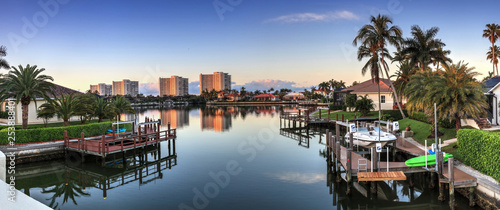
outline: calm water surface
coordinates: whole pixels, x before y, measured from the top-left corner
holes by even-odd
[[[144,152],[127,153],[126,170],[118,156],[115,163],[103,168],[92,159],[81,165],[77,155],[73,155],[70,161],[52,161],[18,166],[17,188],[43,203],[57,209],[234,209],[366,209],[381,208],[448,209],[447,203],[437,201],[437,191],[428,189],[428,185],[422,175],[414,175],[414,187],[409,187],[408,182],[380,182],[376,196],[370,194],[370,188],[355,182],[352,196],[345,196],[346,182],[335,183],[335,176],[328,172],[326,158],[321,154],[325,151],[324,138],[324,128],[305,129],[294,134],[280,129],[279,112],[284,107],[238,107],[204,108],[181,108],[161,110],[145,110],[137,112],[141,120],[146,116],[164,121],[162,129],[166,129],[166,122],[171,122],[172,127],[177,129],[177,139],[174,146],[165,142],[161,143],[160,148],[152,147]],[[464,198],[457,196],[458,206],[462,209],[468,208]]]

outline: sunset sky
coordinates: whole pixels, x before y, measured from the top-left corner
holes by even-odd
[[[446,45],[445,49],[451,50],[451,57],[454,62],[463,60],[484,75],[477,79],[482,79],[492,67],[485,55],[491,44],[481,35],[486,23],[500,23],[500,1],[435,1],[399,0],[372,1],[296,0],[177,0],[140,1],[52,0],[4,0],[2,4],[4,9],[0,14],[0,45],[6,46],[8,55],[4,58],[13,66],[31,64],[46,69],[45,73],[54,77],[55,83],[81,91],[89,90],[89,84],[108,83],[124,79],[138,80],[141,84],[140,92],[147,94],[157,94],[158,77],[182,76],[188,78],[190,83],[190,93],[199,94],[198,82],[200,73],[226,72],[232,75],[233,88],[239,89],[243,85],[248,89],[289,88],[300,90],[330,79],[345,80],[347,84],[368,79],[368,74],[363,77],[360,70],[363,63],[356,60],[356,48],[351,44],[358,29],[369,22],[370,16],[382,13],[392,17],[395,24],[402,28],[404,37],[409,37],[411,25],[418,25],[425,30],[437,25],[440,29],[438,36]],[[391,65],[391,74],[396,71],[396,65]]]

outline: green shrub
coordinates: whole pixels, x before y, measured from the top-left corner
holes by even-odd
[[[458,154],[464,163],[494,178],[498,181],[500,181],[500,154],[497,149],[500,148],[500,133],[497,133],[472,129],[460,129],[457,136],[458,138]]]
[[[422,112],[415,112],[413,113],[411,114],[413,115],[408,116],[412,119],[422,122],[429,123],[429,124],[433,122],[429,122],[429,120],[426,114]]]
[[[0,111],[0,118],[5,119],[7,119],[9,116],[8,111]]]
[[[382,120],[388,120],[397,121],[403,119],[403,118],[399,109],[395,110],[385,110],[381,111],[383,112]],[[407,110],[403,110],[403,113],[406,115],[404,116],[408,116],[408,114]],[[385,114],[386,115],[388,115],[386,119],[384,119]]]
[[[78,125],[63,127],[38,128],[34,129],[28,129],[24,130],[20,129],[15,130],[15,143],[22,143],[43,142],[47,141],[60,140],[64,139],[64,130],[67,130],[68,137],[80,137],[83,131],[86,137],[102,135],[113,126],[111,122],[103,122],[101,123],[94,123],[90,124]],[[0,130],[0,145],[4,145],[9,143],[8,136],[8,129]],[[131,130],[131,124],[122,124],[119,128],[126,128],[127,130]]]
[[[440,127],[449,128],[456,128],[456,120],[443,119],[445,120],[441,120],[438,122],[438,126]]]
[[[329,109],[332,110],[344,110],[345,112],[346,106],[344,105],[335,105],[334,103],[330,103],[329,105]]]

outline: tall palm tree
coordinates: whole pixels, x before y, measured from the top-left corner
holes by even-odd
[[[2,68],[6,69],[10,69],[8,62],[4,59],[1,57],[5,57],[7,55],[7,51],[5,46],[0,46],[0,69]]]
[[[418,26],[414,25],[411,29],[412,38],[409,38],[404,41],[405,45],[401,52],[404,57],[410,60],[411,65],[418,65],[422,72],[433,62],[437,64],[442,63],[451,62],[451,60],[446,56],[450,54],[450,51],[444,50],[443,51],[443,47],[446,46],[441,40],[435,38],[440,28],[432,27],[431,29],[424,31]]]
[[[461,129],[461,124],[460,119],[469,116],[477,118],[483,115],[485,110],[488,106],[487,102],[482,90],[482,85],[473,78],[479,74],[473,70],[476,68],[470,67],[462,62],[455,64],[442,64],[443,70],[434,72],[421,72],[412,77],[406,90],[408,97],[408,106],[412,111],[423,109],[428,115],[432,115],[434,102],[437,104],[437,116],[438,120],[449,119],[456,119],[456,130]]]
[[[490,60],[491,64],[492,62],[494,66],[497,70],[498,73],[498,59],[500,58],[500,54],[497,53],[500,49],[498,46],[494,45],[494,46],[489,48],[489,50],[486,54],[487,56],[487,60]],[[494,70],[493,71],[494,73]]]
[[[378,94],[379,120],[381,116],[381,110],[380,89],[380,73],[381,69],[379,63],[379,54],[377,53],[377,49],[376,45],[373,45],[373,44],[368,47],[363,45],[358,48],[358,60],[360,61],[364,58],[369,58],[369,59],[366,64],[362,67],[362,74],[365,75],[369,69],[372,79],[372,81],[377,83],[378,90]],[[386,55],[388,54],[387,49],[384,49],[385,52],[381,53]]]
[[[74,95],[76,93],[72,93],[68,95],[61,95],[61,96],[54,99],[55,100],[50,100],[46,103],[41,106],[44,107],[50,107],[50,109],[54,110],[57,116],[63,120],[63,126],[68,126],[70,125],[69,121],[71,117],[76,116],[77,114],[78,97]]]
[[[15,98],[16,104],[20,102],[22,106],[22,128],[27,130],[28,124],[29,105],[32,100],[36,103],[36,98],[42,97],[48,100],[49,98],[47,93],[51,92],[54,85],[48,81],[53,81],[53,77],[41,74],[45,69],[38,69],[36,65],[32,66],[28,64],[25,68],[19,64],[18,68],[12,66],[12,70],[4,77],[0,79],[0,101],[3,101],[9,98]]]
[[[376,53],[372,53],[372,57],[376,54],[378,54],[384,70],[386,74],[387,78],[389,78],[388,67],[387,63],[385,61],[385,57],[391,58],[387,52],[386,46],[389,44],[396,46],[398,48],[400,47],[401,37],[402,32],[400,28],[394,25],[389,27],[389,24],[392,24],[392,19],[387,16],[379,14],[377,17],[372,16],[370,21],[372,25],[368,24],[364,26],[359,30],[358,34],[353,41],[353,45],[357,46],[358,40],[361,45]],[[394,93],[396,102],[403,118],[406,118],[401,108],[397,94],[393,85],[391,81],[389,80],[390,85]],[[377,71],[372,73],[372,79],[375,73],[379,79],[378,71],[382,68],[372,69]],[[358,51],[358,61],[359,59],[359,49]],[[367,49],[362,49],[363,52]],[[380,96],[379,99],[380,102]]]
[[[484,38],[488,38],[492,45],[493,50],[492,54],[493,56],[491,57],[495,57],[496,52],[494,47],[495,43],[499,37],[500,35],[500,26],[497,24],[494,23],[490,24],[486,24],[486,29],[483,30],[483,36]],[[493,62],[493,72],[495,72],[495,65]],[[499,73],[498,70],[497,68],[496,75],[500,74]]]

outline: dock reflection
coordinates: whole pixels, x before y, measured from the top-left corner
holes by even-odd
[[[127,153],[124,161],[122,157],[107,162],[105,167],[101,167],[100,164],[90,161],[82,165],[78,158],[74,158],[70,161],[59,161],[35,163],[21,169],[16,176],[16,188],[22,190],[25,194],[30,195],[30,190],[34,190],[34,188],[41,188],[41,193],[50,195],[50,202],[49,206],[55,209],[62,208],[62,205],[71,201],[72,205],[78,205],[78,200],[84,197],[88,197],[96,190],[101,191],[103,199],[107,199],[109,191],[113,189],[128,185],[138,185],[139,188],[144,185],[152,183],[164,177],[165,170],[170,170],[177,165],[177,155],[174,148],[176,146],[165,142],[154,146],[149,146],[143,150]],[[162,153],[162,145],[164,146],[163,151],[165,154]]]

